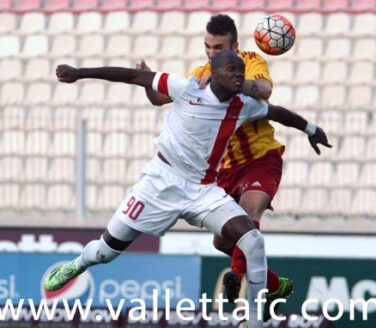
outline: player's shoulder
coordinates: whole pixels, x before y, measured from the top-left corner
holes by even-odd
[[[206,75],[210,73],[211,71],[211,67],[209,62],[208,61],[205,65],[196,67],[188,76],[194,76],[198,78],[201,78]]]
[[[187,86],[186,84],[187,89],[194,90],[199,89],[199,85],[198,83],[199,79],[195,76],[188,76],[190,77],[186,78],[187,82]]]
[[[238,53],[242,58],[245,62],[252,61],[265,61],[265,60],[261,55],[254,51],[243,51],[239,50]]]
[[[189,78],[185,77],[184,75],[173,73],[166,73],[167,77],[168,75],[169,83],[181,85],[184,84],[188,84],[189,82]]]
[[[195,96],[200,93],[201,89],[199,87],[198,78],[194,76],[187,77],[189,78],[184,77],[184,79],[179,82],[180,88],[179,86],[180,92],[180,97],[184,98],[189,99],[193,96],[193,97],[197,97]]]

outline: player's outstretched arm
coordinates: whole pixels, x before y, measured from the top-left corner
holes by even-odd
[[[172,99],[168,96],[164,94],[158,92],[154,90],[149,88],[145,88],[146,95],[151,103],[156,106],[161,106],[165,104],[173,102],[172,101]],[[147,65],[144,59],[141,59],[139,63],[136,64],[136,69],[139,70],[147,71],[151,71],[151,70]]]
[[[327,137],[324,131],[319,127],[309,122],[305,119],[299,115],[288,110],[280,106],[269,104],[268,107],[268,113],[265,118],[278,122],[284,125],[289,127],[293,127],[302,131],[308,134],[308,138],[311,145],[317,154],[321,153],[317,145],[321,144],[329,148],[333,147],[328,143]]]
[[[145,87],[151,88],[155,73],[150,71],[142,71],[133,69],[118,67],[109,67],[87,68],[75,68],[68,65],[59,65],[56,70],[56,74],[59,81],[67,83],[71,83],[75,82],[80,79],[90,78],[95,79],[100,79],[115,82],[122,82],[130,84],[134,84]]]

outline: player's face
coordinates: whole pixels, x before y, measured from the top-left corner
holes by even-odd
[[[226,50],[232,50],[237,51],[238,47],[238,42],[231,44],[231,37],[229,33],[225,35],[215,35],[208,33],[207,32],[204,38],[205,51],[207,55],[209,61],[211,61],[215,54],[221,51]]]
[[[245,76],[245,67],[244,63],[237,61],[229,61],[225,66],[218,71],[218,82],[221,87],[225,89],[231,93],[238,93],[242,92]]]

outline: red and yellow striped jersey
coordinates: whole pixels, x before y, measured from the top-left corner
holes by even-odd
[[[269,150],[276,149],[282,155],[284,151],[284,145],[274,138],[274,129],[266,119],[262,119],[253,122],[247,121],[242,124],[231,138],[227,149],[219,169],[227,169],[237,165],[245,163],[264,156]],[[251,80],[262,78],[268,79],[272,83],[267,64],[265,60],[260,55],[255,52],[249,52],[237,51],[244,61],[246,67],[245,72],[245,78]],[[201,78],[211,73],[211,66],[209,61],[206,65],[198,67],[191,72],[188,76],[194,76]]]

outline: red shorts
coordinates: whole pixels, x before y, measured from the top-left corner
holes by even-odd
[[[281,155],[275,150],[271,150],[267,154],[260,158],[244,164],[235,167],[230,169],[221,170],[218,176],[218,185],[223,188],[229,194],[238,202],[239,202],[241,195],[247,191],[254,190],[262,191],[269,195],[270,199],[273,199],[278,189],[282,175],[282,167],[283,161]]]

